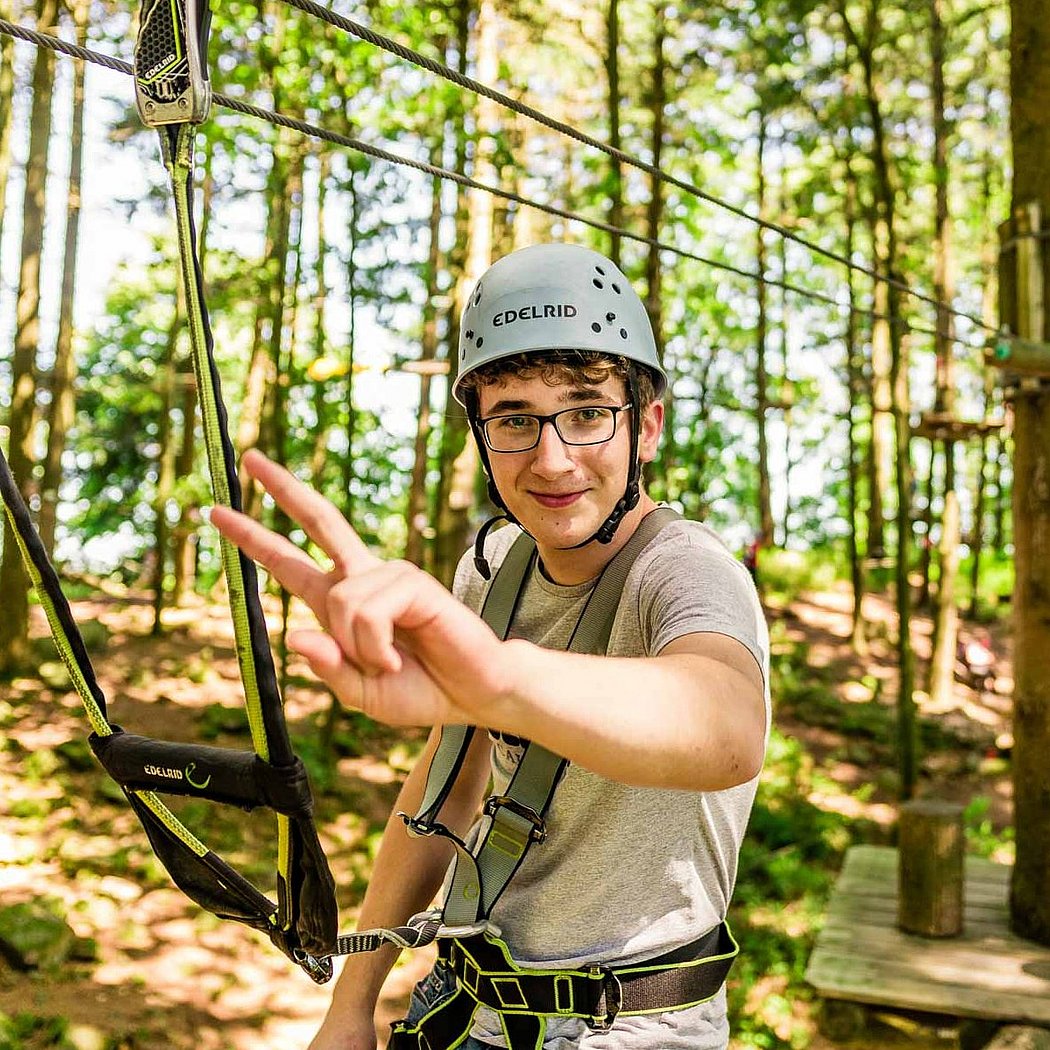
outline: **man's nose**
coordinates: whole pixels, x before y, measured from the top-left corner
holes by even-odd
[[[574,469],[574,462],[569,454],[568,447],[557,432],[553,420],[546,420],[542,422],[539,439],[535,449],[532,467],[533,472],[545,476],[549,476],[564,473]]]

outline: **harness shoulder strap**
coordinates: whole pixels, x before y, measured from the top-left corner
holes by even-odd
[[[469,860],[458,850],[455,870],[444,905],[444,921],[449,926],[468,926],[485,920],[523,862],[530,847],[546,837],[544,819],[556,789],[569,762],[535,743],[528,742],[505,794],[488,798],[484,811],[490,820]],[[658,508],[646,515],[625,545],[607,565],[590,596],[568,646],[568,652],[605,654],[627,576],[638,556],[664,526],[680,517],[671,508]],[[493,603],[493,612],[509,617],[507,596],[509,584],[504,584]],[[519,579],[514,605],[524,585],[524,573]],[[489,596],[495,590],[503,569],[502,565]],[[520,567],[515,563],[512,570],[516,576]],[[504,638],[508,627],[501,624]]]

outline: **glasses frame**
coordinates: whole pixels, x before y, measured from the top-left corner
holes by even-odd
[[[632,403],[621,405],[606,405],[600,404],[572,406],[547,415],[525,412],[515,412],[503,413],[478,419],[478,425],[488,450],[498,454],[514,454],[531,451],[537,447],[542,436],[544,426],[548,423],[552,425],[560,441],[569,447],[585,447],[607,443],[615,437],[620,413],[626,412],[634,407]],[[573,412],[597,408],[609,410],[613,415],[613,429],[610,435],[599,440],[579,442],[566,439],[560,431],[557,420],[559,416]],[[531,445],[518,449],[509,450],[494,448],[488,433],[488,424],[493,421],[512,417],[525,417],[537,420],[539,425],[535,441]]]

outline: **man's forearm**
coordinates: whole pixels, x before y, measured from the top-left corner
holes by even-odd
[[[493,704],[492,727],[534,740],[596,774],[631,785],[699,790],[718,790],[748,781],[761,766],[766,717],[761,671],[745,647],[723,636],[704,637],[712,655],[674,650],[675,642],[656,658],[608,658],[549,651],[521,641],[507,642],[508,693]]]
[[[363,930],[400,925],[409,917],[428,907],[437,893],[454,852],[453,847],[439,838],[414,839],[409,836],[397,812],[415,812],[421,800],[435,741],[433,737],[403,786],[385,829],[358,919],[358,929]],[[399,949],[391,945],[378,951],[349,956],[334,990],[328,1018],[373,1013],[384,981],[398,957]],[[442,820],[459,834],[465,834],[475,816],[488,775],[487,739],[475,741],[461,775],[442,812]]]

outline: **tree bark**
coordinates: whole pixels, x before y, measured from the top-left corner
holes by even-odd
[[[36,386],[35,367],[40,335],[41,267],[50,135],[54,53],[42,48],[36,51],[33,68],[30,136],[22,208],[23,224],[13,356],[8,458],[11,471],[28,503],[31,499]],[[5,515],[3,555],[0,564],[0,592],[4,597],[4,615],[0,617],[0,673],[15,672],[29,662],[27,581],[16,541]],[[57,22],[57,0],[37,0],[37,26],[46,33],[54,30]]]
[[[1017,857],[1012,872],[1010,903],[1012,928],[1023,937],[1050,945],[1050,765],[1045,758],[1050,752],[1050,481],[1050,389],[1045,384],[1035,391],[1020,391],[1015,401],[1013,492],[1013,522],[1016,570],[1014,600],[1015,743],[1012,756]],[[1050,22],[1050,0],[1011,0],[1011,131],[1013,151],[1013,204],[1015,209],[1037,201],[1044,216],[1050,216],[1050,123],[1045,119],[1050,100],[1050,69],[1045,60]],[[1044,281],[1050,275],[1045,240],[1036,242],[1043,262]],[[1020,334],[1044,341],[1047,336],[1045,321],[1041,331]]]
[[[420,376],[419,401],[417,411],[413,466],[406,509],[406,539],[405,559],[421,567],[427,566],[425,537],[430,523],[427,508],[428,443],[430,432],[431,396],[431,376],[424,371]],[[435,177],[432,182],[428,256],[426,271],[426,298],[423,309],[423,324],[420,357],[424,362],[436,359],[438,339],[436,299],[441,266],[440,229],[442,218],[442,182]],[[441,137],[431,145],[431,163],[438,163],[441,149]]]
[[[768,414],[768,369],[766,356],[768,337],[768,296],[766,283],[761,279],[756,282],[755,290],[757,310],[755,338],[756,361],[755,365],[758,489],[759,540],[762,545],[774,542],[774,523],[771,504],[771,490],[767,428]],[[767,115],[760,108],[756,166],[757,182],[757,205],[760,217],[767,218],[767,187],[765,169],[765,150],[767,142]],[[761,278],[767,269],[767,251],[764,226],[756,225],[756,269]]]
[[[845,340],[848,402],[847,407],[847,490],[848,524],[847,541],[852,595],[851,644],[857,655],[867,655],[867,643],[863,614],[864,577],[857,536],[859,472],[856,426],[856,412],[863,384],[858,341],[853,271],[849,270],[847,276],[849,307]],[[848,154],[845,161],[846,169],[845,222],[846,229],[845,244],[847,258],[852,258],[854,249],[856,220],[856,180]]]
[[[914,694],[914,658],[910,634],[911,599],[909,577],[912,532],[910,501],[911,486],[908,363],[907,343],[902,339],[899,294],[897,287],[896,201],[885,134],[875,56],[880,26],[878,0],[868,0],[863,36],[855,30],[849,19],[844,1],[840,0],[840,15],[850,44],[854,47],[862,68],[865,100],[872,132],[871,158],[875,176],[874,240],[876,268],[890,279],[876,281],[876,311],[886,316],[876,320],[872,343],[881,328],[889,354],[889,388],[894,438],[896,509],[896,603],[898,618],[897,656],[899,673],[898,706],[898,754],[901,798],[913,797],[918,775],[918,738]]]
[[[670,489],[676,458],[675,443],[673,437],[675,424],[672,392],[674,380],[670,363],[666,360],[662,300],[663,271],[659,248],[650,243],[646,259],[646,307],[653,330],[658,355],[668,374],[667,390],[664,397],[665,409],[665,424],[662,444],[652,474],[661,480],[664,493],[670,499],[678,495]],[[650,105],[651,113],[650,144],[651,162],[656,169],[661,167],[666,136],[667,66],[665,53],[666,29],[666,10],[663,2],[656,2],[653,12],[652,66],[650,88]],[[659,241],[664,211],[663,184],[659,178],[650,175],[646,217],[646,233],[650,241]]]
[[[73,102],[70,137],[70,162],[67,197],[67,210],[58,334],[50,382],[51,400],[48,409],[47,445],[41,481],[41,502],[38,529],[46,551],[53,557],[58,499],[63,478],[62,462],[67,436],[75,415],[73,327],[77,270],[83,165],[84,100],[85,64],[74,63],[72,92]],[[86,45],[90,0],[76,0],[71,6],[77,44]]]
[[[161,372],[162,382],[162,401],[158,429],[156,470],[156,486],[153,504],[154,518],[154,554],[150,585],[153,597],[151,634],[156,637],[162,633],[162,614],[166,604],[165,583],[168,560],[170,530],[167,519],[167,508],[174,491],[176,467],[176,451],[173,436],[172,419],[178,380],[177,346],[184,309],[181,304],[184,297],[180,295],[168,333],[166,352]]]
[[[0,39],[0,245],[3,240],[6,195],[11,165],[11,118],[15,86],[14,69],[14,39],[4,34]],[[0,0],[0,17],[10,20],[12,14],[8,0]]]
[[[938,304],[935,343],[937,365],[935,411],[952,417],[955,411],[954,366],[953,357],[954,333],[953,317],[947,305],[955,295],[951,264],[952,220],[949,205],[949,169],[947,105],[944,69],[947,33],[943,17],[944,0],[929,0],[934,147],[935,221],[933,291]],[[935,614],[934,646],[931,661],[929,691],[932,702],[937,706],[949,703],[954,691],[954,671],[958,624],[956,592],[961,538],[961,517],[955,477],[955,443],[947,439],[943,444],[944,464],[944,507],[942,517],[939,556],[939,574]]]
[[[604,61],[607,85],[607,102],[609,114],[609,145],[616,150],[621,150],[619,51],[620,30],[619,19],[619,0],[607,0],[606,13],[606,47]],[[608,223],[615,227],[623,227],[623,175],[622,164],[616,157],[610,157]],[[621,235],[614,232],[610,234],[610,258],[617,266],[621,266]]]
[[[446,586],[451,586],[458,560],[467,544],[471,511],[475,504],[474,483],[478,467],[478,455],[473,440],[468,439],[468,425],[465,413],[451,395],[452,381],[458,366],[458,319],[469,292],[491,262],[492,198],[488,193],[471,189],[467,195],[468,223],[466,265],[458,276],[452,310],[457,322],[453,331],[450,325],[449,346],[450,371],[442,445],[442,458],[445,475],[444,497],[438,509],[435,573]],[[493,0],[480,0],[476,26],[477,80],[490,84],[497,82],[499,69],[499,40],[497,17]],[[494,184],[496,176],[493,160],[495,145],[494,136],[499,126],[499,108],[490,100],[481,96],[477,102],[476,118],[477,140],[473,178],[482,183]]]

